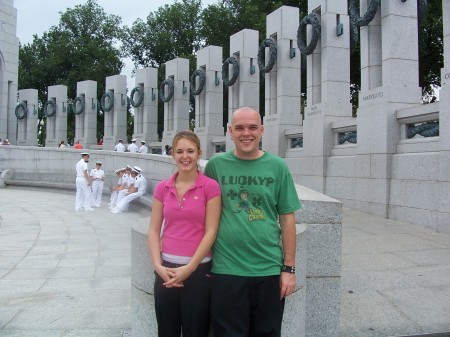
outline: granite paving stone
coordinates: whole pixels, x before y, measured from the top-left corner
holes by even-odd
[[[116,215],[109,212],[105,198],[103,207],[92,212],[74,212],[74,192],[14,187],[0,190],[0,320],[0,337],[81,337],[132,337],[131,324],[131,225],[149,217],[150,210],[142,207],[132,207],[129,212]],[[450,235],[435,232],[429,229],[369,215],[344,208],[342,257],[340,337],[384,337],[450,331]],[[21,206],[25,197],[28,201],[27,206]]]

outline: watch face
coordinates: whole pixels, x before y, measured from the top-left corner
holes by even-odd
[[[285,272],[295,274],[295,267],[294,267],[283,265],[282,268],[282,272]]]

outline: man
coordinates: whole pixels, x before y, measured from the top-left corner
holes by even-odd
[[[79,150],[83,149],[83,147],[79,140],[77,140],[75,146],[74,144],[74,149]]]
[[[145,194],[146,188],[146,182],[145,178],[141,174],[142,169],[138,166],[134,166],[131,172],[131,174],[135,181],[128,189],[125,196],[119,201],[117,202],[116,207],[111,210],[111,212],[117,214],[122,212],[128,210],[129,203],[139,197]]]
[[[148,148],[145,144],[145,142],[143,139],[141,142],[141,146],[139,148],[138,152],[142,154],[147,154],[148,152]]]
[[[111,189],[111,193],[110,202],[108,206],[111,209],[115,207],[119,191],[122,189],[123,183],[123,177],[126,171],[126,168],[120,168],[122,169],[117,169],[115,172],[119,179],[118,180],[117,184],[112,187]]]
[[[118,144],[115,145],[114,151],[119,152],[125,152],[125,146],[123,145],[123,141],[124,140],[120,139],[118,140]]]
[[[109,205],[109,209],[114,209],[117,204],[117,202],[121,200],[126,194],[127,190],[130,186],[130,184],[134,184],[135,179],[131,176],[132,166],[127,164],[126,168],[122,169],[125,171],[121,177],[120,185],[116,190],[115,197],[111,196],[111,201]]]
[[[122,177],[122,186],[118,189],[118,193],[114,205],[108,208],[113,209],[122,198],[125,197],[129,189],[133,186],[135,182],[135,178],[132,174],[133,167],[131,165],[127,165],[125,173]]]
[[[95,210],[90,206],[92,196],[90,188],[91,184],[91,179],[88,173],[88,169],[89,155],[86,151],[81,154],[81,159],[77,162],[76,167],[76,193],[75,210],[79,212],[82,208],[86,211],[91,211]]]
[[[104,185],[105,174],[103,169],[101,168],[102,164],[101,160],[96,162],[96,167],[91,170],[90,175],[90,176],[92,180],[92,192],[93,196],[92,198],[92,202],[95,207],[100,207],[102,198],[102,194]]]
[[[136,153],[138,152],[138,148],[136,144],[134,143],[136,143],[136,139],[133,138],[131,141],[133,143],[129,144],[129,145],[127,149],[130,153]]]
[[[295,268],[296,233],[294,212],[301,207],[292,178],[284,161],[280,158],[260,150],[259,145],[264,132],[259,113],[251,107],[241,107],[233,113],[229,132],[236,149],[210,159],[205,169],[205,174],[217,180],[222,188],[223,206],[221,220],[217,237],[214,247],[211,281],[211,301],[214,337],[280,337],[285,298],[295,290],[296,283]]]
[[[165,146],[165,149],[163,153],[162,154],[167,156],[169,155],[169,151],[170,147],[167,143]]]

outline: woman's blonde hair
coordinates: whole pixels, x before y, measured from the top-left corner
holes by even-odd
[[[175,146],[177,142],[181,139],[186,139],[192,142],[196,147],[199,152],[201,149],[200,145],[200,141],[197,135],[193,132],[188,130],[189,131],[181,131],[177,133],[173,139],[172,146],[173,151],[175,150]]]

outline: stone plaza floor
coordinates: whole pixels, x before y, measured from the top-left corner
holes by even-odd
[[[105,198],[102,207],[93,211],[74,212],[74,192],[13,187],[0,190],[0,336],[17,337],[111,337],[132,336],[130,329],[131,294],[130,263],[130,233],[132,224],[149,216],[149,210],[142,208],[132,208],[128,213],[110,214]],[[450,236],[412,225],[384,219],[344,208],[343,237],[341,324],[340,337],[366,337],[397,336],[450,331]]]

